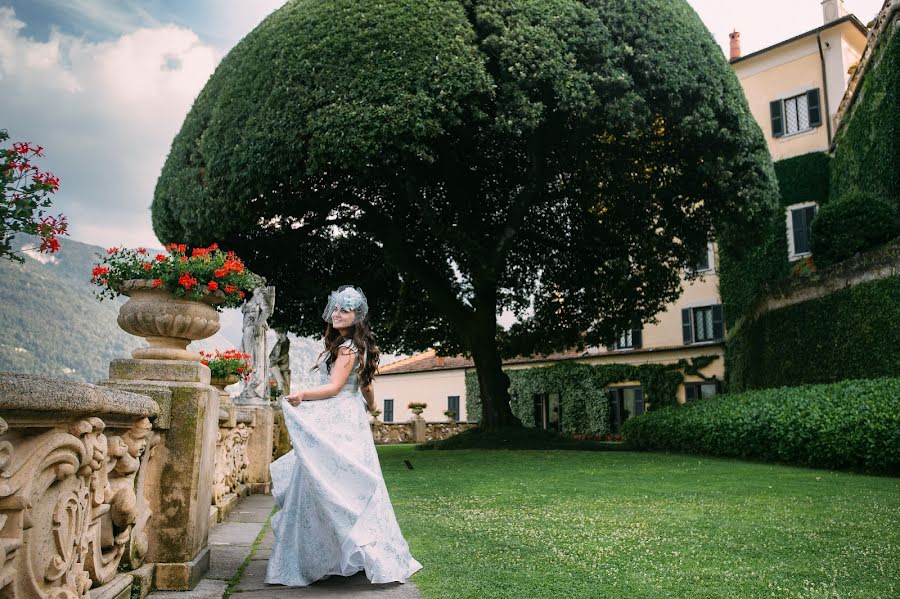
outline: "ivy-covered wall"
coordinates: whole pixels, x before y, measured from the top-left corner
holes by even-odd
[[[767,313],[754,322],[746,322],[730,336],[726,350],[726,374],[730,392],[759,388],[835,382],[850,378],[870,378],[900,375],[900,275],[856,285],[817,299],[804,302]]]
[[[895,17],[894,23],[885,28],[875,53],[863,78],[857,98],[836,137],[833,165],[831,171],[831,198],[836,199],[848,196],[855,190],[881,196],[894,202],[900,209],[900,36],[898,32],[900,17]]]
[[[751,311],[756,302],[764,295],[768,284],[781,280],[790,274],[785,210],[787,206],[804,202],[816,202],[821,206],[829,201],[829,167],[830,159],[826,153],[814,152],[779,161],[774,164],[779,184],[781,202],[766,230],[761,233],[759,244],[752,248],[742,248],[742,255],[730,254],[724,249],[728,244],[720,244],[719,282],[727,328],[733,328],[739,318]]]
[[[625,381],[638,381],[643,390],[646,409],[650,410],[677,403],[677,390],[687,374],[705,378],[700,371],[717,359],[717,355],[705,355],[669,364],[609,364],[593,365],[574,362],[561,362],[550,366],[521,369],[503,369],[510,379],[511,409],[526,427],[535,427],[533,396],[544,393],[556,393],[560,395],[562,428],[564,433],[604,435],[610,433],[609,408],[605,389],[608,385]],[[479,386],[475,371],[468,371],[465,376],[467,420],[471,422],[481,421],[481,406]]]

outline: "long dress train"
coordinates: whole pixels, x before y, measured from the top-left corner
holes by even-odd
[[[399,528],[384,482],[354,366],[349,378],[337,395],[328,399],[304,401],[296,407],[281,399],[285,422],[293,449],[270,465],[274,497],[280,509],[271,520],[275,540],[267,569],[266,583],[303,587],[331,575],[349,576],[363,569],[371,583],[404,582],[423,566],[412,556]],[[319,370],[322,385],[331,379],[322,359]],[[349,340],[343,345],[357,352]]]

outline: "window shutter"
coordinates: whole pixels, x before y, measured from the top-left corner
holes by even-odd
[[[644,413],[644,403],[643,392],[642,388],[636,388],[635,391],[635,412],[632,416],[638,416]]]
[[[698,386],[694,384],[684,384],[685,392],[685,398],[686,402],[695,401],[698,397]]]
[[[808,242],[808,234],[807,230],[808,226],[807,219],[807,211],[803,209],[791,210],[792,219],[794,246],[794,254],[804,253],[809,251]]]
[[[632,345],[634,349],[640,349],[642,346],[642,328],[636,328],[632,330]]]
[[[809,123],[810,127],[816,127],[822,125],[822,116],[821,111],[819,89],[811,90],[807,92],[807,99],[809,119]]]
[[[681,313],[682,313],[683,342],[686,345],[692,343],[692,337],[691,314],[690,309],[682,309]]]
[[[542,396],[538,394],[533,395],[534,413],[534,426],[537,428],[543,428],[543,407]]]
[[[712,308],[713,339],[720,340],[724,338],[723,308],[721,304],[711,306]]]
[[[781,100],[770,102],[770,107],[772,131],[772,136],[776,138],[783,136],[784,132],[783,105]]]

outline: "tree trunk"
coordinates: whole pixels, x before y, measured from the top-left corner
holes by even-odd
[[[472,343],[471,349],[479,385],[482,408],[482,417],[480,425],[482,430],[491,431],[511,427],[518,428],[522,426],[521,421],[512,414],[510,403],[510,396],[508,391],[510,382],[509,378],[502,370],[502,362],[498,353],[496,339],[492,336],[485,336]]]

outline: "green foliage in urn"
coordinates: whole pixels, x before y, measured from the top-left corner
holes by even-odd
[[[391,351],[412,352],[439,345],[443,354],[470,353],[481,378],[481,426],[492,429],[514,425],[501,358],[611,342],[622,329],[650,319],[680,294],[681,273],[699,258],[711,238],[727,231],[738,247],[765,222],[778,193],[767,148],[737,80],[713,38],[685,0],[553,0],[521,2],[293,0],[268,17],[224,58],[195,102],[175,140],[156,187],[152,209],[154,229],[161,240],[205,244],[216,239],[248,257],[248,265],[273,282],[304,281],[282,289],[273,322],[300,335],[321,333],[321,302],[337,281],[352,280],[366,290],[381,345]],[[509,331],[497,327],[497,315],[508,308],[519,320]]]
[[[92,270],[91,283],[100,288],[94,292],[99,300],[115,298],[123,292],[123,283],[132,280],[142,280],[151,281],[152,287],[168,290],[173,297],[199,300],[210,294],[217,294],[225,300],[215,305],[217,310],[227,307],[238,307],[243,303],[246,293],[263,284],[264,280],[247,269],[233,251],[222,252],[215,243],[205,248],[195,248],[189,253],[186,244],[169,244],[166,248],[168,254],[157,253],[153,258],[146,248],[131,249],[115,247],[108,249],[106,255],[96,254],[100,261]]]
[[[511,380],[512,407],[514,414],[527,426],[536,427],[533,403],[533,396],[548,393],[559,393],[562,410],[562,432],[583,435],[606,435],[610,433],[609,406],[605,388],[613,384],[628,381],[638,381],[644,390],[646,405],[650,411],[677,403],[677,389],[687,374],[703,377],[700,371],[717,359],[717,355],[706,355],[670,364],[613,364],[591,365],[574,362],[561,362],[551,366],[504,370]],[[479,413],[477,376],[472,372],[466,372],[466,390],[468,421],[476,421]]]
[[[696,453],[709,455],[758,459],[825,468],[851,468],[900,474],[900,377],[864,380],[849,380],[834,384],[787,387],[719,396],[694,402],[678,408],[671,408],[629,419],[623,426],[626,440],[631,448]]]
[[[252,356],[246,353],[242,353],[236,350],[226,350],[224,353],[216,349],[214,354],[210,352],[201,351],[197,352],[203,357],[200,361],[210,369],[211,373],[211,378],[218,379],[225,379],[231,377],[238,377],[248,381],[253,370],[251,363]]]

